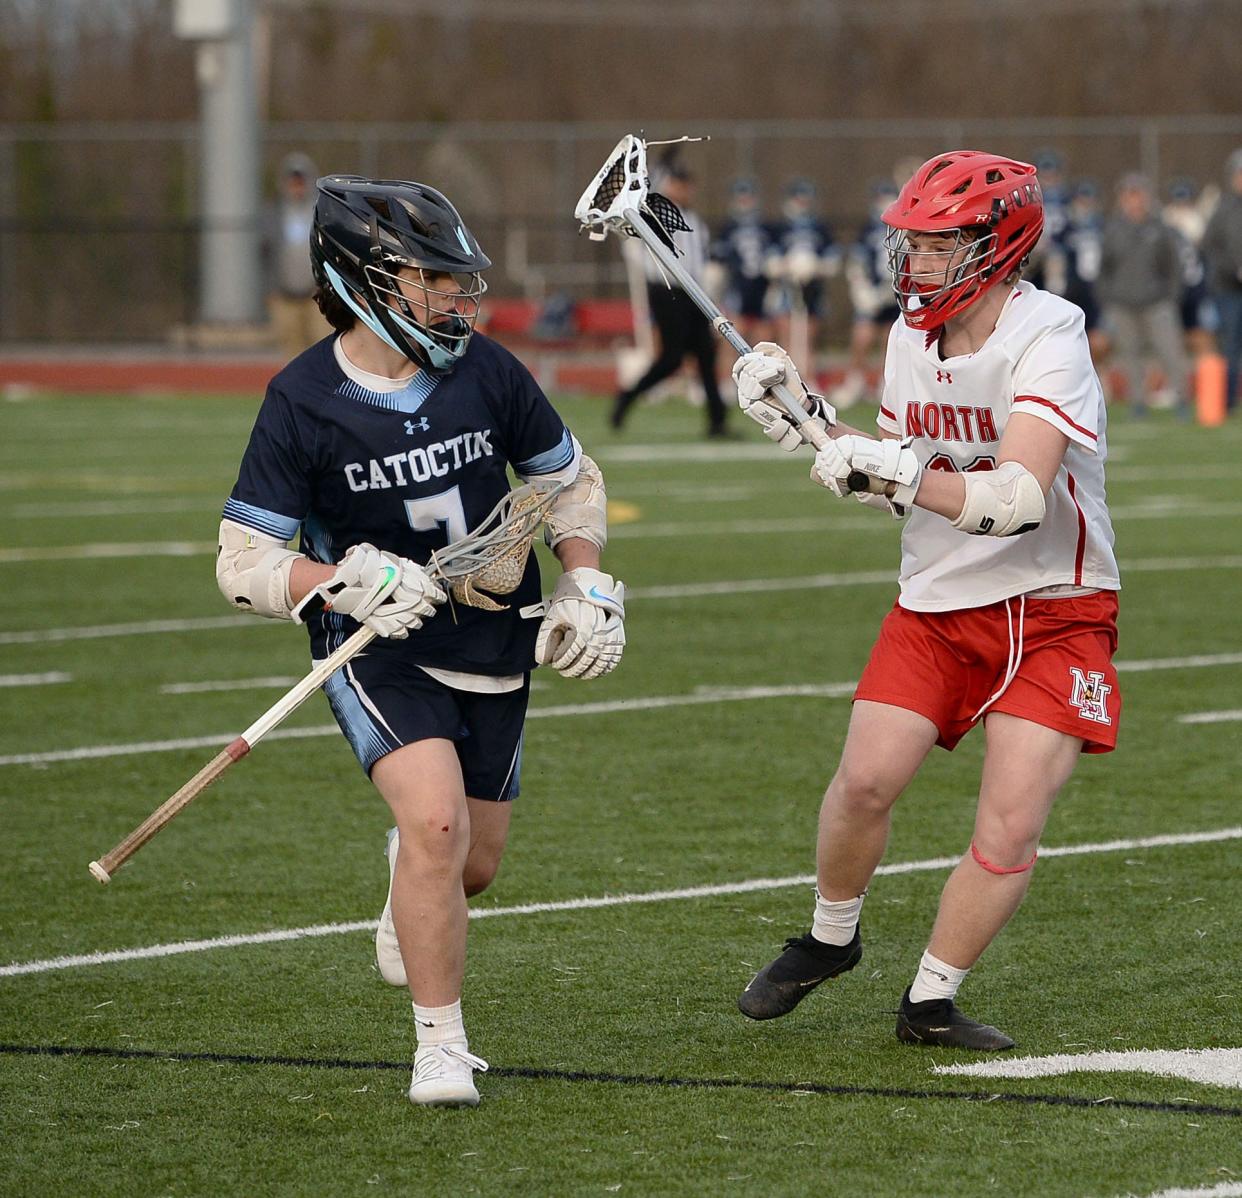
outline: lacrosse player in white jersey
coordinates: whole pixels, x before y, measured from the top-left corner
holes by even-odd
[[[895,1031],[900,1042],[996,1051],[1014,1046],[1008,1034],[964,1016],[953,1001],[964,978],[1024,899],[1051,804],[1084,752],[1109,752],[1115,745],[1121,703],[1114,667],[1118,574],[1104,489],[1105,407],[1078,307],[1021,281],[1021,270],[1043,227],[1043,204],[1035,167],[991,154],[962,150],[937,156],[921,166],[885,211],[893,289],[902,312],[889,337],[877,440],[836,422],[832,405],[806,391],[785,351],[770,343],[739,359],[735,371],[741,407],[787,450],[803,442],[768,390],[784,380],[832,437],[817,453],[811,478],[838,499],[854,499],[904,520],[899,598],[885,620],[857,689],[842,759],[822,801],[813,925],[756,975],[737,1003],[754,1020],[784,1016],[820,982],[852,969],[862,957],[859,912],[885,847],[892,808],[935,745],[951,750],[975,724],[983,724],[986,748],[972,838],[942,893],[927,949],[901,1002]]]

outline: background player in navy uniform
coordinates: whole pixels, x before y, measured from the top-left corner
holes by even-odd
[[[773,231],[763,218],[757,186],[753,179],[743,178],[735,181],[732,187],[728,221],[721,227],[711,247],[710,257],[724,268],[726,276],[725,306],[736,314],[739,329],[748,341],[763,340],[769,335],[767,297],[769,285],[767,262],[775,247]]]
[[[791,315],[806,323],[802,338],[808,351],[813,350],[820,321],[826,310],[824,280],[840,265],[832,230],[815,212],[816,189],[811,180],[799,178],[788,184],[782,206],[783,221],[777,226],[775,253],[769,261],[769,271],[785,286],[781,306],[783,315],[779,322],[781,339],[799,336],[790,333]]]
[[[854,243],[846,252],[845,269],[853,316],[846,376],[829,398],[837,408],[849,407],[863,399],[867,389],[866,370],[868,355],[877,343],[883,344],[889,329],[900,314],[892,293],[888,270],[887,228],[880,215],[897,196],[899,189],[891,180],[879,180],[871,186],[871,199],[867,221],[861,228]]]
[[[497,870],[508,834],[510,801],[517,796],[530,668],[539,660],[570,676],[597,677],[615,667],[623,650],[624,587],[597,569],[606,531],[603,479],[524,367],[510,353],[473,330],[489,261],[446,197],[419,183],[330,176],[319,180],[311,246],[320,306],[336,332],[293,360],[269,385],[221,525],[217,580],[235,606],[308,625],[314,659],[324,658],[364,622],[380,636],[325,686],[335,716],[363,767],[393,812],[397,827],[389,836],[390,890],[375,942],[384,980],[411,988],[418,1044],[409,1098],[422,1105],[476,1105],[473,1072],[487,1065],[469,1052],[460,1006],[467,928],[466,898],[485,889]],[[564,569],[545,614],[534,554],[519,586],[500,611],[444,602],[446,596],[422,568],[432,552],[476,527],[510,488],[506,466],[519,475],[566,482],[547,518],[549,540]],[[300,532],[299,552],[286,546]]]

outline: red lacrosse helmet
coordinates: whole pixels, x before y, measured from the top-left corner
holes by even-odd
[[[1034,166],[987,152],[964,150],[940,154],[921,165],[880,218],[890,227],[886,240],[893,288],[907,325],[917,329],[935,329],[979,299],[985,291],[1021,267],[1042,234],[1044,219],[1042,194]],[[908,233],[956,233],[952,249],[918,254],[919,273],[912,273]]]

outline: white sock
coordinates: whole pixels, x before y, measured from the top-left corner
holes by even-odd
[[[466,1038],[460,1000],[449,1005],[440,1007],[422,1007],[415,1003],[413,1007],[417,1042],[419,1047],[456,1043],[466,1043]]]
[[[825,900],[816,889],[815,911],[811,933],[814,939],[826,944],[841,946],[848,944],[854,937],[866,892],[852,899],[835,902]]]
[[[958,969],[933,956],[929,951],[924,951],[916,976],[910,988],[910,1002],[920,1002],[935,999],[953,999],[970,969]]]

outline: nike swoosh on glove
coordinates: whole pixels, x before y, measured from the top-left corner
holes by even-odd
[[[624,584],[597,569],[579,567],[563,573],[558,581],[537,634],[535,657],[539,665],[550,665],[563,676],[587,679],[599,677],[611,671],[620,661],[625,643],[624,620]]]

